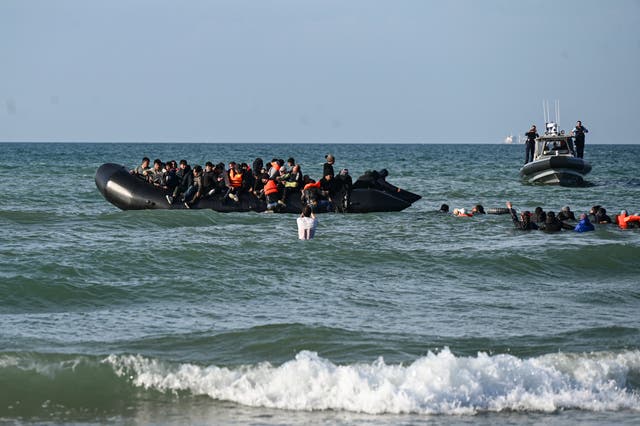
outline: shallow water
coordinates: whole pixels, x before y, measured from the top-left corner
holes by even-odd
[[[587,146],[586,156],[593,164],[589,187],[575,188],[523,185],[518,177],[523,147],[499,145],[392,145],[0,144],[0,179],[7,183],[0,195],[0,420],[32,423],[235,423],[286,424],[290,423],[409,424],[426,421],[436,423],[633,423],[640,412],[640,232],[599,225],[593,234],[515,232],[508,216],[494,215],[465,219],[434,213],[442,202],[454,207],[502,207],[508,199],[519,209],[572,207],[578,213],[600,203],[612,214],[623,208],[640,211],[640,145]],[[321,216],[317,238],[304,243],[296,239],[295,216],[203,211],[120,211],[103,199],[92,181],[96,168],[106,161],[134,167],[142,156],[190,160],[194,163],[295,156],[309,175],[319,175],[327,152],[336,154],[338,168],[347,166],[355,178],[366,169],[388,168],[390,182],[424,196],[405,212]]]

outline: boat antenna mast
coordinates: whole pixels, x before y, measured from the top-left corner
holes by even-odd
[[[548,99],[543,102],[543,112],[545,123],[545,134],[550,135],[554,135],[558,134],[558,129],[560,118],[560,111],[559,100],[554,100],[555,118],[555,122],[551,122],[550,117],[550,109]]]

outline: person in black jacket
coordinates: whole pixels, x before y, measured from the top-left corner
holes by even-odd
[[[183,194],[189,187],[193,185],[193,174],[191,168],[188,164],[186,160],[182,159],[179,163],[179,168],[177,172],[176,171],[177,184],[173,191],[172,195],[167,195],[166,197],[169,204],[173,204],[178,195]]]
[[[336,209],[340,212],[345,212],[349,209],[350,203],[351,194],[353,186],[353,182],[348,170],[346,168],[341,170],[339,174],[334,178],[335,184],[335,193]]]
[[[327,154],[325,157],[326,161],[323,166],[323,172],[322,176],[325,177],[330,174],[332,178],[335,176],[333,165],[335,161],[335,157],[331,154]]]
[[[509,209],[512,220],[516,229],[524,231],[536,230],[540,229],[536,224],[531,221],[531,215],[529,211],[524,211],[521,215],[521,221],[518,217],[515,211],[512,207],[512,203],[508,200],[505,206]]]
[[[212,195],[215,193],[216,180],[216,176],[212,162],[208,161],[205,164],[205,168],[202,174],[202,183],[203,187],[202,192],[204,197]]]
[[[539,136],[535,125],[532,125],[529,131],[525,133],[526,138],[525,145],[525,164],[534,160],[535,141]]]
[[[588,133],[588,129],[582,125],[582,121],[577,121],[576,125],[572,132],[576,149],[576,156],[579,158],[583,158],[585,141],[585,134]]]

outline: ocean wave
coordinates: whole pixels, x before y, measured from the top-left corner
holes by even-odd
[[[84,357],[69,357],[62,359],[47,359],[9,355],[0,356],[0,377],[8,386],[8,395],[14,394],[11,401],[0,401],[0,407],[8,407],[19,396],[28,399],[39,398],[43,401],[31,400],[31,405],[57,401],[62,396],[42,391],[61,389],[74,404],[90,404],[94,398],[81,394],[92,389],[105,397],[99,400],[101,405],[116,405],[120,398],[148,398],[184,395],[207,396],[215,400],[228,401],[248,406],[301,411],[334,410],[372,414],[471,414],[508,411],[549,413],[565,409],[596,411],[640,410],[639,382],[640,372],[640,351],[608,352],[585,354],[551,354],[525,359],[506,354],[494,355],[480,353],[473,357],[458,357],[446,348],[437,353],[429,353],[410,364],[386,364],[382,358],[372,363],[337,365],[313,352],[301,351],[294,359],[277,366],[266,362],[234,368],[196,365],[188,363],[178,364],[138,355],[111,355],[103,359]],[[21,382],[7,380],[9,376]]]
[[[109,356],[103,362],[111,365],[118,376],[129,378],[134,385],[163,392],[187,391],[196,395],[207,395],[213,399],[231,401],[246,405],[291,410],[342,410],[372,414],[394,413],[443,414],[473,414],[481,412],[520,411],[552,412],[563,409],[602,410],[640,410],[640,398],[637,392],[638,383],[632,383],[640,373],[640,351],[578,355],[560,353],[525,359],[505,354],[491,356],[483,352],[474,357],[457,357],[446,348],[438,353],[430,353],[408,365],[388,365],[381,358],[371,364],[336,365],[312,352],[302,351],[292,360],[277,367],[267,363],[234,369],[186,364],[175,366],[140,356]]]

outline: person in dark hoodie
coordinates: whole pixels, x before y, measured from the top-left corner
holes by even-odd
[[[169,204],[173,204],[178,195],[183,194],[189,187],[193,185],[193,174],[191,168],[185,159],[181,159],[179,163],[179,167],[176,173],[177,184],[173,191],[172,195],[167,195],[166,197]]]
[[[510,201],[506,201],[506,207],[509,209],[512,220],[516,229],[524,231],[537,230],[540,228],[537,225],[531,221],[531,215],[529,211],[524,211],[521,215],[521,221],[518,217]]]
[[[594,225],[590,222],[588,216],[584,213],[580,215],[580,219],[577,225],[575,226],[574,231],[581,233],[584,232],[593,231],[595,230]]]

